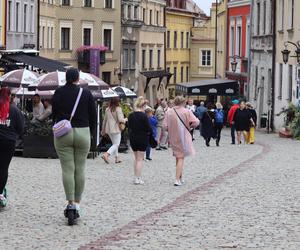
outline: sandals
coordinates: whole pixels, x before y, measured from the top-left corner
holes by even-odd
[[[120,160],[116,160],[115,163],[118,164],[122,163],[122,161]]]
[[[107,165],[108,163],[109,165],[108,157],[104,155],[101,156],[101,157]]]

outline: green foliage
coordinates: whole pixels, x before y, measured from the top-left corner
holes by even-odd
[[[289,108],[284,109],[278,114],[277,114],[278,116],[282,114],[286,115],[285,116],[285,126],[288,128],[290,128],[293,134],[293,136],[295,139],[300,140],[300,112],[299,108],[295,105],[291,103],[290,103],[288,107]]]
[[[124,116],[128,118],[129,114],[133,111],[132,110],[129,103],[122,102],[121,105],[120,103]]]

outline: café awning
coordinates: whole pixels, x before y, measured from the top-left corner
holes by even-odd
[[[8,61],[15,63],[22,63],[29,66],[33,66],[47,72],[52,72],[57,70],[60,71],[66,71],[68,67],[70,67],[71,66],[67,64],[59,61],[50,59],[36,55],[27,54],[23,53],[17,53],[13,54],[4,54],[2,58]]]
[[[202,80],[183,83],[177,84],[176,87],[176,94],[192,96],[205,96],[209,95],[226,96],[233,96],[238,94],[239,88],[238,82],[236,80],[220,79],[210,79],[206,80]]]
[[[165,70],[157,70],[155,71],[149,71],[141,72],[142,75],[146,77],[146,85],[144,91],[145,94],[146,92],[148,87],[151,80],[157,78],[159,79],[159,83],[157,88],[158,90],[164,77],[168,78],[167,79],[167,84],[168,84],[170,79],[172,76],[172,74]]]

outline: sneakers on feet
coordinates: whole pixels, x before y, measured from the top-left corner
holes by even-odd
[[[164,146],[159,147],[164,150],[167,150],[168,148]]]
[[[180,180],[181,184],[185,184],[185,180],[184,180],[181,178]]]
[[[149,156],[148,158],[147,156],[146,161],[152,161],[152,160]]]
[[[174,184],[174,186],[182,186],[182,184],[180,180],[176,180]]]
[[[0,196],[0,207],[6,207],[7,203],[7,201],[6,197],[2,194]]]
[[[159,151],[163,149],[161,147],[157,147],[156,150],[160,150]]]
[[[134,181],[134,184],[137,185],[143,185],[144,183],[144,182],[140,177],[136,177]]]

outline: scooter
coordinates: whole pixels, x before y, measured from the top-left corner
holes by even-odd
[[[77,209],[76,208],[75,204],[68,204],[65,210],[64,209],[64,214],[65,216],[68,220],[68,224],[69,226],[73,226],[76,222],[76,220],[80,217]]]

